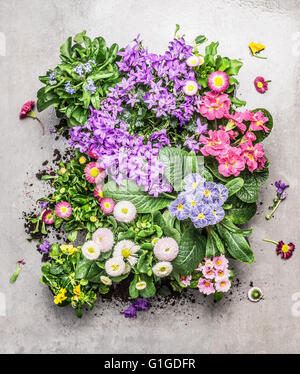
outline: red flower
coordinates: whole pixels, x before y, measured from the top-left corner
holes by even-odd
[[[295,245],[292,243],[286,244],[282,241],[279,241],[276,248],[277,255],[281,255],[281,258],[286,259],[290,258],[292,255],[295,248]]]
[[[259,76],[255,78],[254,83],[256,90],[261,93],[265,93],[268,89],[268,82],[271,82],[269,81],[265,81],[265,79],[263,77]]]
[[[19,116],[20,119],[23,119],[27,117],[30,117],[38,121],[42,129],[42,135],[44,135],[45,129],[44,131],[44,127],[42,123],[36,115],[33,110],[35,103],[34,101],[29,101],[22,105],[22,107]]]
[[[27,102],[22,106],[19,116],[20,119],[26,118],[27,116],[33,108],[35,104],[35,102],[33,101],[29,101]]]

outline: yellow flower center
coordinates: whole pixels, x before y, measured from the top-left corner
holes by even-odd
[[[219,77],[216,77],[214,80],[214,82],[215,86],[219,87],[223,85],[223,78]]]
[[[198,219],[201,220],[205,218],[204,214],[202,213],[201,212],[198,216]]]
[[[52,218],[52,214],[47,214],[46,218],[48,219],[46,220],[50,220]]]
[[[211,195],[211,191],[210,190],[206,190],[205,189],[204,194],[206,197],[210,197]]]
[[[205,282],[205,286],[208,287],[210,286],[210,283],[209,282]]]
[[[99,237],[98,240],[99,243],[101,243],[103,239],[102,237]]]
[[[198,185],[198,184],[199,183],[196,182],[192,183],[193,190],[194,189],[196,189]]]
[[[166,271],[166,267],[165,266],[161,266],[163,267],[160,267],[160,272],[165,272]]]
[[[169,252],[170,248],[166,248],[165,251],[165,252]]]
[[[223,276],[224,274],[224,272],[222,271],[220,271],[218,272],[219,276]]]
[[[289,250],[289,246],[286,244],[284,244],[281,249],[283,251],[281,252],[287,253]]]
[[[90,172],[91,177],[96,178],[99,174],[100,173],[98,168],[95,167],[91,169]]]
[[[130,256],[131,252],[129,249],[126,248],[122,250],[122,255],[124,258],[128,258]]]
[[[191,202],[191,206],[196,206],[196,201],[192,200]]]
[[[177,210],[181,211],[183,209],[183,205],[181,204],[180,204],[177,206]]]
[[[262,82],[258,82],[257,85],[258,88],[262,88],[263,87],[263,83]]]
[[[194,90],[194,86],[192,85],[188,85],[187,89],[189,90],[187,91],[193,91]]]
[[[88,250],[88,252],[92,254],[95,253],[95,249],[93,247],[89,247]]]
[[[226,285],[226,281],[225,283],[224,281],[219,284],[223,287]]]
[[[61,211],[62,213],[66,213],[67,212],[67,208],[68,207],[65,206],[61,207]]]
[[[110,207],[110,203],[108,202],[107,201],[104,205],[106,209],[109,209]]]
[[[120,265],[116,264],[112,265],[111,266],[112,271],[118,271],[120,267]]]
[[[221,263],[222,263],[220,259],[219,259],[216,261],[217,265],[221,265]]]
[[[127,214],[128,213],[128,209],[126,208],[122,208],[121,211],[122,213]]]

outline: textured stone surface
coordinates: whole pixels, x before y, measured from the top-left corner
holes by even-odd
[[[292,315],[292,295],[300,290],[299,248],[288,262],[284,262],[274,254],[274,246],[261,241],[265,237],[299,243],[299,160],[299,59],[296,39],[299,20],[299,1],[275,0],[246,1],[228,0],[210,2],[203,0],[154,0],[150,1],[60,0],[1,0],[0,15],[1,41],[6,40],[6,56],[0,56],[1,133],[0,142],[2,169],[0,175],[1,186],[0,215],[1,248],[0,275],[0,301],[6,298],[6,309],[0,308],[1,353],[156,353],[299,353],[300,332],[300,318]],[[34,98],[39,85],[38,76],[57,63],[59,47],[67,37],[86,28],[90,36],[103,35],[109,43],[116,42],[123,46],[140,33],[146,45],[155,52],[163,51],[173,34],[175,23],[179,23],[189,42],[198,34],[204,34],[212,41],[220,40],[220,54],[242,59],[245,64],[240,73],[239,97],[247,100],[248,108],[265,107],[273,113],[275,126],[273,133],[265,142],[265,148],[271,164],[270,178],[261,191],[258,214],[250,223],[255,228],[250,240],[257,258],[253,265],[232,264],[241,283],[233,288],[233,294],[216,304],[194,292],[195,303],[186,299],[161,307],[153,307],[153,313],[140,313],[136,320],[126,320],[119,313],[123,305],[98,302],[95,309],[78,320],[71,309],[60,309],[53,304],[49,291],[40,282],[40,256],[26,240],[20,213],[30,206],[43,193],[42,186],[35,181],[35,174],[45,159],[50,159],[54,148],[66,146],[63,141],[56,142],[49,132],[42,138],[38,125],[30,120],[18,121],[19,110],[24,101]],[[264,216],[274,194],[273,180],[281,178],[290,184],[289,197],[280,207],[274,219],[266,223]],[[246,296],[251,281],[262,288],[266,296],[259,304],[250,304]],[[261,60],[251,57],[247,46],[251,40],[264,43],[267,47],[264,53],[269,59]],[[264,95],[257,94],[252,83],[257,74],[272,80],[268,93]],[[16,266],[15,262],[22,258],[27,262],[17,282],[13,286],[7,282]],[[49,109],[40,115],[48,130],[57,123],[53,110]]]

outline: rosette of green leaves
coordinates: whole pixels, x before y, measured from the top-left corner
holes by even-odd
[[[108,48],[103,37],[97,37],[92,41],[86,34],[86,30],[74,36],[74,41],[70,36],[60,48],[60,57],[61,63],[52,70],[49,70],[46,75],[38,77],[45,86],[40,89],[37,94],[37,108],[41,112],[51,105],[55,107],[57,117],[61,117],[66,116],[70,127],[84,124],[89,116],[89,106],[92,105],[94,109],[99,109],[101,100],[106,97],[109,88],[115,85],[119,80],[118,68],[116,64],[118,48],[117,43]],[[96,65],[91,62],[92,70],[89,72],[83,72],[82,77],[73,69],[90,61],[94,61]],[[96,92],[93,94],[86,88],[88,84],[88,80],[92,80],[96,87]],[[68,82],[76,92],[73,94],[66,92],[65,86]],[[49,76],[55,71],[55,77],[50,81]]]

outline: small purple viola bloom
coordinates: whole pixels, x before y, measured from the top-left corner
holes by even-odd
[[[135,318],[137,317],[136,312],[136,308],[132,305],[127,309],[119,313],[124,314],[125,318]]]
[[[133,302],[132,306],[136,308],[136,310],[140,311],[143,310],[148,310],[151,308],[148,306],[149,298],[138,298]]]
[[[43,252],[45,253],[49,253],[50,247],[51,247],[51,243],[49,241],[45,240],[38,248]]]
[[[283,181],[282,183],[280,179],[279,181],[275,181],[275,186],[277,189],[277,194],[281,195],[285,189],[289,187],[289,185],[286,185]]]
[[[48,202],[44,201],[39,201],[40,204],[42,209],[46,209],[47,205],[48,207]]]

